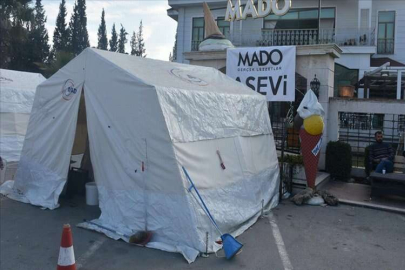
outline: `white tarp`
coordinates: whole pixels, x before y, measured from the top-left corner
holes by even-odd
[[[226,67],[227,75],[245,84],[253,90],[266,96],[268,101],[295,101],[295,81],[296,59],[296,46],[273,46],[271,47],[261,47],[233,48],[227,50],[227,63]]]
[[[40,74],[10,70],[0,69],[0,156],[8,161],[17,161],[20,159],[20,155],[23,145],[25,135],[34,99],[36,87],[46,79]]]
[[[101,216],[95,222],[126,235],[146,228],[154,233],[152,241],[146,246],[163,250],[182,253],[189,263],[194,261],[199,252],[205,251],[205,236],[209,233],[209,252],[219,249],[213,242],[219,237],[196,200],[188,191],[189,184],[181,170],[181,165],[187,169],[221,229],[234,235],[239,235],[256,221],[264,204],[265,210],[276,206],[278,201],[279,172],[276,151],[265,98],[214,69],[153,60],[92,49],[87,49],[39,87],[37,93],[19,168],[14,186],[2,185],[0,192],[18,200],[52,209],[58,208],[58,198],[66,181],[70,156],[73,145],[81,93],[84,92],[91,157],[95,178],[98,187]],[[126,238],[86,223],[81,226],[103,232],[114,239]],[[221,153],[226,169],[221,168],[217,150]]]

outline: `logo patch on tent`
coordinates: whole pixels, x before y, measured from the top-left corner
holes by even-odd
[[[77,89],[74,87],[74,83],[73,80],[69,79],[68,78],[62,88],[62,96],[64,100],[70,100],[73,96],[73,95],[77,93]]]
[[[196,85],[201,86],[207,86],[208,84],[207,82],[199,78],[194,76],[187,73],[187,71],[176,68],[170,70],[170,74],[171,74],[186,82]]]

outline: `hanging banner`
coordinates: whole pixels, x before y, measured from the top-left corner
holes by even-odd
[[[295,81],[296,59],[296,46],[275,46],[273,47],[259,47],[243,48],[227,49],[227,60],[226,69],[227,75],[246,85],[255,91],[266,96],[268,101],[295,101]]]

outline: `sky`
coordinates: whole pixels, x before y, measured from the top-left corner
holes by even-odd
[[[130,47],[129,40],[131,39],[133,31],[138,32],[140,20],[143,24],[143,33],[147,57],[162,60],[168,60],[174,44],[177,25],[177,22],[167,16],[168,0],[106,0],[102,1],[86,0],[87,27],[89,35],[90,45],[96,47],[97,45],[97,33],[101,18],[102,9],[104,8],[108,39],[110,39],[112,26],[114,22],[118,34],[122,24],[128,33],[127,39],[126,52],[130,52]],[[48,32],[50,44],[52,42],[54,30],[61,0],[41,0],[46,13],[47,19],[46,25]],[[73,10],[74,0],[66,0],[67,16],[67,23],[69,23],[71,14]]]

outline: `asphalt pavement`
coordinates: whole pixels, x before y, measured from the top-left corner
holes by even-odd
[[[288,201],[284,201],[271,212],[270,216],[263,218],[237,239],[244,244],[243,252],[230,261],[223,258],[217,258],[214,253],[207,258],[200,257],[191,265],[179,254],[132,246],[122,241],[114,241],[99,233],[74,227],[84,219],[97,218],[100,213],[98,207],[86,206],[82,197],[73,201],[61,200],[61,207],[53,211],[47,210],[1,197],[0,214],[0,270],[37,270],[56,269],[59,251],[62,228],[63,224],[68,223],[72,225],[74,248],[77,268],[81,270],[110,269],[262,269],[337,269],[404,269],[405,261],[405,215],[365,208],[342,205],[335,207],[307,206],[296,206]]]

